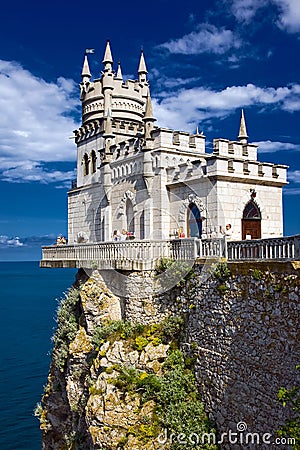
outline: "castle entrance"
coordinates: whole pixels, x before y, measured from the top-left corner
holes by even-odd
[[[249,239],[261,239],[261,214],[258,205],[251,199],[246,205],[244,209],[242,221],[242,240]]]
[[[202,234],[202,221],[201,214],[196,204],[192,203],[188,206],[187,215],[187,237],[194,237],[201,238]]]

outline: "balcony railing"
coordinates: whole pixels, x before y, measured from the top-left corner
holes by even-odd
[[[80,267],[104,269],[139,270],[150,270],[154,268],[156,261],[162,258],[170,258],[176,260],[183,260],[192,262],[199,258],[203,259],[224,257],[231,261],[268,260],[300,260],[300,235],[288,237],[240,241],[228,241],[223,238],[209,239],[198,239],[194,238],[167,240],[136,240],[120,242],[104,242],[68,245],[56,245],[42,248],[42,256],[41,267]]]
[[[236,241],[227,241],[227,254],[228,260],[236,261],[237,260],[300,260],[300,235],[293,236],[254,240]]]

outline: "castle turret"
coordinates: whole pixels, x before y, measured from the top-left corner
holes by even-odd
[[[117,75],[116,73],[115,79],[118,80],[122,80],[123,82],[123,79],[121,67],[120,60],[118,63]]]
[[[104,57],[102,62],[104,65],[104,72],[110,72],[112,71],[112,67],[113,61],[109,40],[107,40],[105,52]]]
[[[91,75],[89,67],[88,60],[87,56],[85,55],[82,71],[81,76],[82,80],[80,84],[81,99],[83,99],[87,91],[90,81]]]
[[[145,136],[146,140],[152,140],[151,130],[152,132],[154,125],[154,123],[156,120],[153,115],[151,98],[149,89],[148,88],[148,93],[146,101],[145,115],[144,115],[143,119],[145,126]]]
[[[139,80],[140,83],[146,83],[147,81],[147,76],[148,72],[147,70],[143,52],[141,49],[141,52],[139,64],[138,70]]]
[[[112,69],[113,61],[110,45],[109,41],[107,41],[106,46],[105,52],[103,60],[104,67],[104,71],[102,81],[102,88],[104,96],[104,114],[107,114],[107,112],[112,106],[112,93],[114,89],[114,81],[113,76],[114,74]]]
[[[81,77],[82,77],[82,82],[84,83],[89,81],[91,77],[87,55],[85,55],[83,66]]]
[[[248,136],[247,133],[245,120],[244,113],[243,109],[242,108],[241,117],[240,126],[238,138],[240,142],[246,144],[248,140]]]

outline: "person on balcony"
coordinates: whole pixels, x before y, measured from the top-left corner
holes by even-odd
[[[220,231],[227,239],[231,239],[232,237],[233,232],[231,224],[227,223],[229,224],[226,224],[225,229],[221,227],[220,226]]]
[[[125,241],[127,237],[127,231],[123,228],[120,235],[120,241]]]
[[[121,239],[120,233],[119,230],[114,230],[113,233],[113,241],[120,241]]]
[[[177,237],[180,238],[185,238],[185,234],[183,229],[181,226],[178,230]]]

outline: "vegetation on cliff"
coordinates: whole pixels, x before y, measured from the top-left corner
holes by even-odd
[[[65,299],[61,302],[57,312],[57,329],[53,338],[53,348],[51,368],[43,398],[36,410],[43,433],[44,450],[88,450],[92,449],[115,450],[122,449],[126,450],[137,449],[143,450],[176,449],[182,448],[181,438],[186,437],[185,449],[216,449],[214,445],[195,443],[195,435],[200,441],[202,434],[215,432],[209,422],[197,390],[193,370],[193,358],[184,356],[180,348],[184,322],[181,317],[171,316],[159,323],[146,325],[119,320],[108,320],[105,316],[100,326],[96,325],[89,334],[85,321],[86,313],[79,289],[71,289]],[[104,299],[102,291],[102,301],[107,305],[111,299],[110,293]]]
[[[278,394],[278,400],[282,403],[284,407],[289,406],[292,408],[293,414],[291,418],[287,420],[284,426],[280,429],[278,433],[280,437],[293,438],[295,439],[295,444],[291,447],[295,450],[298,450],[300,447],[300,391],[299,386],[293,386],[292,388],[288,389],[284,387],[280,387]],[[296,365],[296,370],[300,370],[300,365]]]

